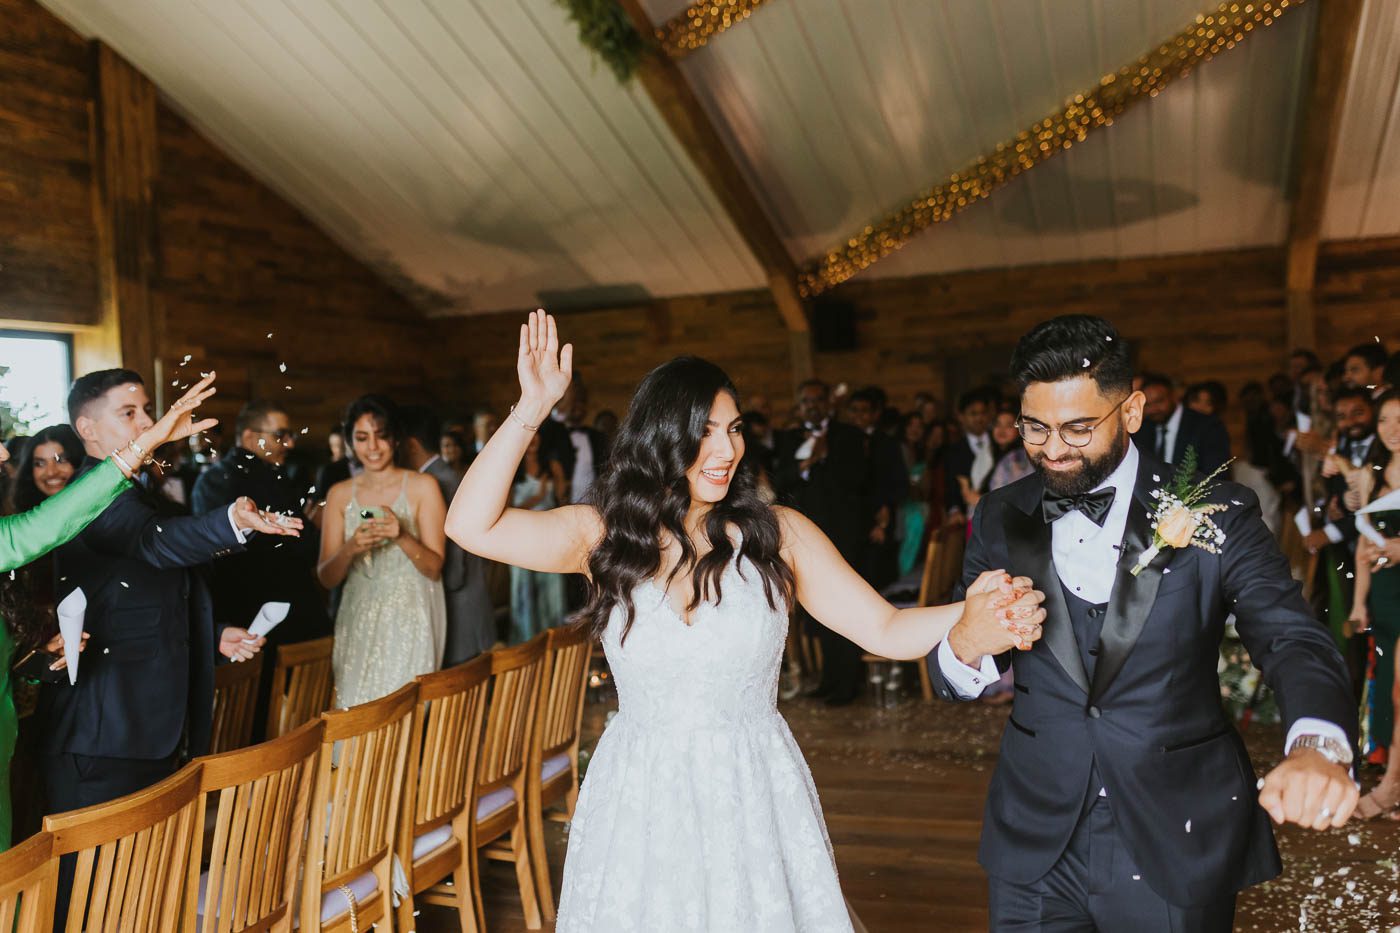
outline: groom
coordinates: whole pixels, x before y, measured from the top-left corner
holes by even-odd
[[[1313,618],[1260,514],[1256,496],[1244,486],[1222,481],[1207,500],[1227,507],[1211,516],[1226,536],[1218,554],[1193,546],[1163,549],[1136,577],[1129,572],[1152,542],[1153,492],[1172,481],[1171,469],[1137,448],[1129,437],[1143,424],[1144,395],[1133,391],[1128,347],[1106,320],[1074,314],[1042,323],[1018,342],[1010,368],[1022,391],[1018,428],[1036,472],[981,499],[975,514],[962,586],[992,567],[1031,577],[1046,594],[1043,639],[1012,659],[1009,633],[958,624],[930,659],[935,687],[945,700],[973,699],[1014,663],[1015,701],[986,805],[979,860],[990,876],[990,927],[997,931],[1229,931],[1237,892],[1281,871],[1268,818],[1320,829],[1344,824],[1358,797],[1349,769],[1357,719],[1345,666],[1327,631]],[[1216,670],[1220,640],[1230,613],[1252,658],[1275,693],[1288,730],[1286,756],[1258,788],[1244,745],[1222,710]]]

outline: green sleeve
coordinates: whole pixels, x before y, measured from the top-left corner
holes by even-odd
[[[0,517],[0,572],[7,572],[23,566],[73,539],[121,493],[128,487],[128,481],[115,463],[109,458],[54,495],[29,511],[10,516]]]

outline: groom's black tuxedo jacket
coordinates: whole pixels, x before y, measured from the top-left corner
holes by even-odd
[[[44,684],[40,698],[41,746],[45,753],[156,760],[173,755],[187,726],[191,754],[207,752],[213,699],[213,671],[217,645],[212,604],[204,581],[193,567],[242,549],[224,508],[199,517],[169,516],[146,490],[134,487],[122,493],[76,537],[56,551],[57,590],[60,598],[81,586],[88,602],[84,622],[91,639],[81,657],[77,684]],[[88,457],[80,473],[98,464]]]
[[[1344,663],[1328,632],[1315,620],[1263,520],[1256,496],[1245,486],[1222,481],[1209,499],[1229,508],[1212,516],[1227,536],[1218,556],[1196,547],[1165,549],[1135,578],[1129,572],[1151,541],[1151,491],[1170,479],[1172,469],[1143,453],[1124,533],[1117,575],[1096,646],[1078,645],[1069,602],[1053,565],[1050,528],[1042,516],[1043,481],[1037,473],[985,496],[976,510],[961,590],[983,570],[1000,568],[1032,578],[1046,596],[1043,638],[1030,650],[997,659],[1000,667],[1014,663],[1015,700],[986,805],[980,860],[989,873],[1014,883],[1033,883],[1056,865],[1090,797],[1103,787],[1124,843],[1143,872],[1142,880],[1170,903],[1187,907],[1220,900],[1281,870],[1267,814],[1257,804],[1256,779],[1243,744],[1222,706],[1216,666],[1227,615],[1234,612],[1238,632],[1277,698],[1286,728],[1303,716],[1337,723],[1354,736],[1357,720]],[[935,652],[930,664],[936,688],[944,699],[962,699],[941,674]]]

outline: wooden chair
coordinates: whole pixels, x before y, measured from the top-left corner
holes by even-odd
[[[490,652],[453,668],[416,678],[419,690],[399,834],[398,853],[409,882],[410,895],[401,899],[398,909],[398,929],[405,932],[413,929],[414,897],[425,903],[457,909],[462,931],[484,929],[474,911],[469,863],[475,861],[476,852],[471,803],[492,666]]]
[[[194,840],[202,817],[199,792],[202,767],[191,763],[176,774],[148,788],[110,802],[46,817],[43,829],[53,837],[53,858],[76,854],[76,868],[65,930],[69,933],[91,930],[175,930],[180,928],[185,886],[193,867]]]
[[[215,685],[210,753],[219,753],[247,747],[251,742],[255,719],[258,687],[263,667],[263,656],[260,652],[248,661],[221,663],[215,667]]]
[[[586,626],[573,625],[549,629],[537,711],[532,734],[526,784],[526,817],[537,893],[544,919],[554,920],[555,914],[551,878],[543,831],[545,817],[567,823],[573,816],[579,791],[578,749],[593,640]]]
[[[286,734],[304,723],[315,719],[331,707],[333,683],[331,662],[334,642],[333,636],[311,641],[278,646],[270,697],[266,735],[270,739]]]
[[[410,684],[383,698],[342,711],[326,712],[312,804],[300,913],[300,933],[347,930],[368,931],[373,923],[392,923],[392,865],[418,685]]]
[[[963,523],[957,522],[934,529],[929,537],[916,605],[921,607],[941,604],[948,601],[960,577],[965,547],[965,535]],[[926,661],[915,662],[919,673],[921,696],[925,702],[933,702],[935,696]],[[862,656],[867,665],[901,663],[868,653]]]
[[[41,933],[52,928],[57,882],[58,859],[53,856],[53,835],[42,832],[0,854],[0,930],[21,933]]]
[[[530,930],[541,929],[541,915],[531,858],[528,827],[526,821],[527,769],[530,743],[547,645],[547,633],[542,633],[528,643],[492,652],[492,683],[471,807],[476,819],[474,834],[476,847],[485,857],[514,863],[526,926]],[[476,917],[484,917],[480,885],[480,867],[477,858],[468,858]]]
[[[198,865],[192,861],[190,883],[186,896],[186,919],[197,923],[199,933],[229,933],[254,930],[287,933],[293,928],[295,897],[298,889],[317,762],[326,725],[317,719],[284,736],[258,745],[197,759],[201,769],[201,813],[215,808],[207,872],[197,877]],[[194,850],[203,851],[205,823],[200,820]]]

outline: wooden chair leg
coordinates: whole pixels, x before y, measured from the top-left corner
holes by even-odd
[[[453,877],[455,892],[455,903],[458,914],[461,933],[482,933],[485,929],[484,921],[479,910],[478,887],[470,866],[476,864],[476,852],[464,853],[461,864],[454,870]]]
[[[413,915],[415,908],[415,904],[411,893],[402,898],[396,912],[396,930],[400,933],[415,933],[416,927],[416,919]],[[410,893],[412,886],[412,879],[410,873]],[[410,866],[405,866],[406,871]]]
[[[573,820],[579,795],[579,781],[576,772],[566,795],[564,803],[564,812],[569,822]]]
[[[540,910],[543,918],[551,921],[555,919],[555,912],[549,863],[546,851],[543,827],[544,815],[542,807],[538,805],[538,795],[532,795],[536,798],[531,802],[526,815],[530,858]]]
[[[534,881],[534,869],[531,863],[530,848],[524,815],[522,811],[510,835],[510,848],[512,853],[526,927],[530,930],[542,929],[541,911]]]
[[[920,659],[915,662],[918,666],[922,699],[926,703],[934,703],[935,696],[929,672],[927,659]]]
[[[458,898],[470,896],[476,925],[476,930],[483,931],[487,930],[481,887],[481,851],[474,847],[467,860],[470,885],[470,892],[459,892]]]

